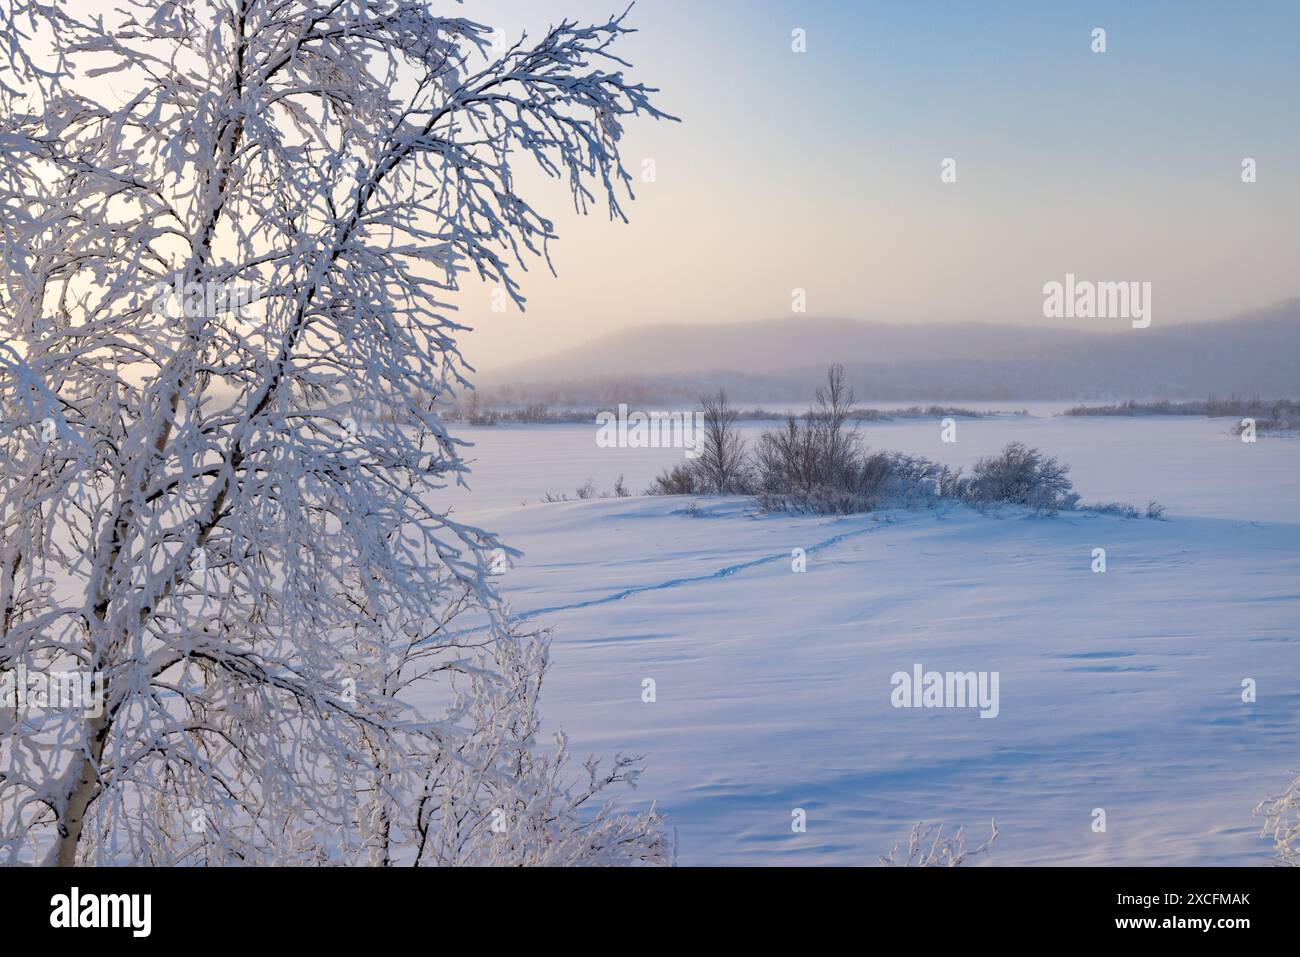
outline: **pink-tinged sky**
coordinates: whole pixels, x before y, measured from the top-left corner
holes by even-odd
[[[633,123],[624,155],[634,173],[653,158],[658,180],[638,185],[629,225],[570,215],[563,187],[526,176],[530,197],[558,222],[562,238],[553,251],[559,278],[534,265],[525,282],[528,312],[492,313],[491,290],[470,285],[461,299],[462,317],[477,328],[466,340],[468,358],[482,369],[538,357],[626,326],[789,316],[792,288],[807,289],[808,314],[904,321],[963,320],[1042,324],[1042,284],[1072,272],[1082,279],[1151,281],[1155,324],[1215,318],[1300,294],[1300,60],[1294,55],[1300,5],[1284,0],[1236,5],[1191,2],[1042,4],[1030,2],[890,3],[640,0],[628,19],[640,31],[621,44],[637,78],[661,88],[660,104],[683,123]],[[466,0],[460,15],[536,36],[561,15],[596,21],[618,7],[605,0]],[[1092,28],[1107,29],[1107,53],[1091,52]],[[1258,182],[1241,182],[1242,158],[1257,160]],[[940,182],[940,163],[955,158],[958,182]],[[791,30],[806,30],[807,53],[791,52]]]

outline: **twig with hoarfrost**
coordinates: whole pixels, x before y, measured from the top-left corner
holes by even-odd
[[[952,837],[944,837],[944,824],[928,825],[921,821],[913,826],[906,849],[902,851],[900,845],[895,845],[888,855],[879,857],[880,862],[886,866],[911,867],[958,867],[976,855],[986,853],[998,836],[996,821],[991,820],[991,835],[982,845],[968,849],[963,825]]]
[[[1257,805],[1254,814],[1264,820],[1260,836],[1271,838],[1274,843],[1275,861],[1286,866],[1300,867],[1300,776],[1297,776],[1281,794],[1269,798]]]

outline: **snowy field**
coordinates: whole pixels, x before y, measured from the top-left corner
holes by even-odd
[[[1263,436],[1252,446],[1229,434],[1229,420],[1182,417],[1065,418],[1056,406],[989,420],[959,420],[956,444],[942,444],[937,420],[863,425],[866,443],[964,466],[1016,439],[1062,458],[1085,501],[1161,501],[1167,521],[1131,520],[1075,513],[1048,519],[1009,510],[989,516],[962,507],[839,518],[761,516],[743,499],[700,499],[694,516],[686,498],[637,497],[541,504],[543,492],[572,492],[590,477],[601,492],[621,473],[636,494],[681,451],[596,448],[594,424],[454,429],[475,443],[473,492],[451,494],[458,516],[498,531],[526,554],[501,580],[516,612],[555,630],[543,711],[549,726],[568,731],[575,754],[643,753],[648,766],[632,799],[655,802],[678,833],[680,864],[873,864],[919,820],[964,824],[978,843],[995,816],[1001,833],[984,864],[1247,865],[1267,863],[1269,849],[1250,813],[1257,801],[1284,788],[1300,752],[1300,440]],[[894,709],[891,675],[919,664],[928,670],[999,672],[999,715],[989,721],[973,709]],[[790,830],[795,807],[807,811],[807,833]],[[1107,572],[1092,572],[1092,551],[1106,548]],[[1244,678],[1257,681],[1258,701],[1242,702]],[[791,571],[795,548],[807,552],[807,572]],[[656,701],[641,701],[645,678],[655,679]],[[1106,810],[1106,831],[1093,832],[1095,808]]]

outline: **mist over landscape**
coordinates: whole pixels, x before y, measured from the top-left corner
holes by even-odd
[[[561,354],[481,374],[480,400],[487,404],[543,402],[559,405],[630,402],[680,404],[721,386],[733,400],[748,403],[804,401],[830,361],[841,363],[858,398],[865,401],[926,401],[1192,399],[1210,396],[1293,397],[1300,393],[1300,298],[1215,321],[1151,326],[1140,330],[1108,323],[1112,331],[1085,328],[1087,319],[1027,326],[968,323],[901,324],[801,316],[723,324],[663,324],[610,333]]]

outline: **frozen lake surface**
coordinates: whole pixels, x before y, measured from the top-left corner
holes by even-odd
[[[541,504],[543,492],[572,492],[589,478],[604,492],[621,472],[634,493],[682,455],[675,449],[598,449],[595,424],[453,429],[476,444],[472,493],[448,492],[458,516],[493,529],[526,554],[501,580],[516,612],[555,631],[543,709],[549,728],[564,727],[576,754],[643,753],[648,767],[630,801],[655,801],[677,831],[681,864],[874,863],[919,820],[944,821],[982,839],[995,816],[1001,833],[986,864],[1264,864],[1270,852],[1250,811],[1264,797],[1283,789],[1300,758],[1300,440],[1265,436],[1248,445],[1230,434],[1230,420],[1182,417],[1066,418],[1038,406],[1029,415],[958,421],[956,444],[943,444],[936,419],[865,424],[866,443],[964,466],[1016,439],[1062,458],[1085,501],[1162,502],[1167,521],[1131,520],[1077,513],[1038,518],[1010,510],[991,516],[960,507],[837,518],[762,516],[744,498],[700,499],[692,516],[685,498],[640,497]],[[891,705],[891,676],[919,664],[926,670],[999,673],[999,714],[989,721],[972,709],[901,709]],[[790,830],[793,809],[807,811],[807,833]],[[1092,551],[1106,548],[1107,572],[1092,572]],[[1258,701],[1241,701],[1245,678],[1257,682]],[[796,547],[807,554],[806,573],[791,570]],[[656,701],[641,701],[645,678],[655,679]],[[1096,808],[1106,810],[1106,832],[1092,830]]]

